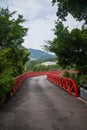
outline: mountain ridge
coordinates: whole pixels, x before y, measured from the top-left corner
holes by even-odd
[[[55,58],[56,56],[45,52],[43,51],[42,50],[29,48],[28,51],[30,52],[30,56],[29,56],[31,60],[41,60],[46,59]]]

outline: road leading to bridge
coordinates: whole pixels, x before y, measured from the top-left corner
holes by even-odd
[[[45,76],[41,76],[39,77],[29,78],[25,80],[25,81],[19,90],[13,98],[7,103],[6,104],[4,108],[0,110],[0,130],[87,130],[87,105],[81,101],[72,96],[60,88],[57,87],[48,81],[47,81]]]

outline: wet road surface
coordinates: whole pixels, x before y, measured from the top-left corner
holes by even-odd
[[[87,104],[86,104],[78,99],[77,99],[60,88],[59,88],[48,81],[46,80],[46,76],[38,76],[40,77],[35,77],[26,79],[22,86],[21,86],[19,90],[12,99],[8,102],[6,104],[0,111],[0,130],[87,130]]]

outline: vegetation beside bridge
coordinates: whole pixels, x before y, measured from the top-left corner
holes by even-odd
[[[23,23],[25,22],[22,15],[18,15],[18,16],[15,20],[14,16],[15,12],[16,11],[12,12],[11,13],[7,7],[6,9],[0,8],[0,100],[2,100],[11,89],[12,86],[14,82],[14,77],[15,77],[20,74],[22,74],[25,70],[25,64],[28,59],[29,53],[26,48],[23,47],[22,44],[24,41],[24,36],[25,36],[27,32],[27,28],[23,27],[22,24]]]

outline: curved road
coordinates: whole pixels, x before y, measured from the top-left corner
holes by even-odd
[[[87,104],[86,104],[78,99],[77,99],[66,92],[60,88],[57,87],[48,81],[47,81],[45,76],[38,76],[40,77],[35,77],[26,79],[24,83],[22,85],[19,90],[12,99],[8,102],[6,104],[3,109],[0,110],[0,130],[87,130]]]

